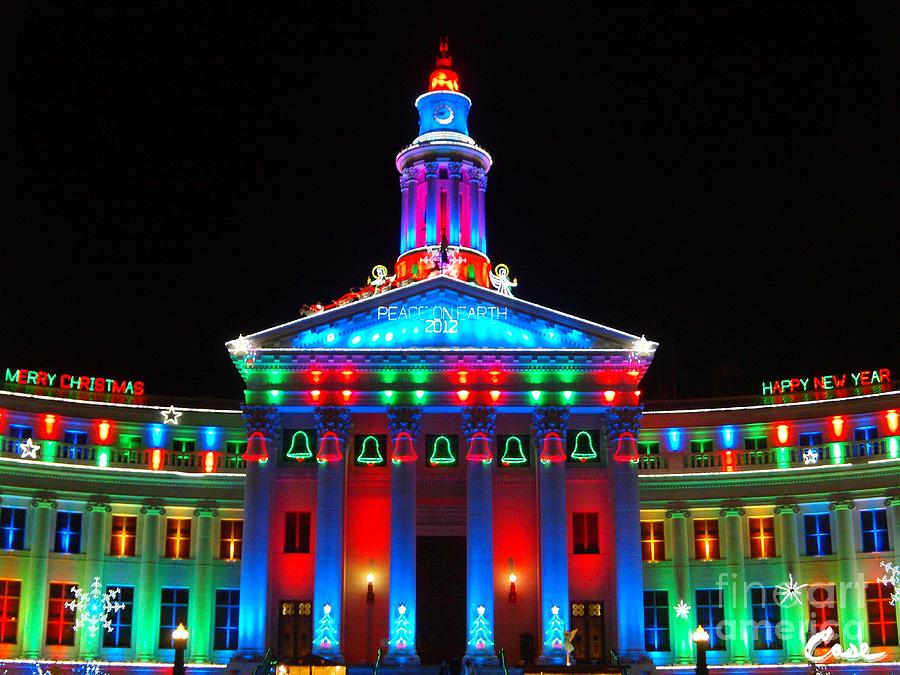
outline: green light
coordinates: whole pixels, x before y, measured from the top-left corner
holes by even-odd
[[[525,455],[523,445],[521,439],[516,436],[511,436],[506,439],[503,456],[501,458],[501,463],[508,465],[526,464],[528,459]]]
[[[900,452],[898,452],[898,437],[892,437],[888,439],[888,456],[893,459],[897,459]]]
[[[392,399],[394,392],[393,390],[385,390],[383,394],[386,399]]]
[[[540,400],[542,393],[540,390],[533,390],[530,392],[533,400],[536,402]]]
[[[790,464],[790,452],[789,448],[785,447],[776,448],[776,455],[777,461],[779,468],[789,468]]]
[[[836,442],[832,444],[832,463],[837,464],[843,463],[843,449],[840,443]]]
[[[423,390],[417,390],[414,392],[416,397],[419,401],[423,399],[425,395],[425,391]]]
[[[568,402],[569,401],[570,401],[573,395],[573,391],[567,390],[562,392],[564,400]]]
[[[419,384],[423,384],[428,382],[429,378],[429,372],[421,370],[416,370],[411,372],[410,378],[413,383]]]
[[[457,460],[453,453],[450,441],[446,436],[438,436],[434,441],[431,455],[428,462],[433,466],[449,464],[455,464]]]
[[[98,465],[102,468],[108,467],[109,463],[109,448],[100,448],[97,457],[98,461]]]
[[[276,400],[280,397],[281,393],[278,389],[274,389],[269,392],[269,395],[272,400]]]

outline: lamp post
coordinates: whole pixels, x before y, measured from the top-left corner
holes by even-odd
[[[374,587],[374,582],[375,578],[373,573],[369,572],[366,577],[367,585],[366,601],[367,605],[366,649],[367,653],[366,661],[370,663],[372,659],[373,627],[373,619],[375,598]]]
[[[697,629],[691,634],[692,640],[697,645],[697,652],[696,667],[695,671],[696,675],[710,675],[707,664],[706,653],[709,642],[709,635],[701,625],[698,625]]]
[[[172,633],[175,651],[172,675],[185,675],[185,667],[184,656],[189,635],[188,631],[183,624],[179,623],[176,629]]]

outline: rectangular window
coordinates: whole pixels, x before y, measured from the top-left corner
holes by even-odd
[[[103,630],[103,646],[115,648],[129,648],[131,644],[131,639],[133,619],[134,593],[134,588],[129,586],[119,587],[106,586],[108,591],[120,588],[120,592],[113,601],[126,605],[110,615],[111,631]]]
[[[63,441],[60,450],[62,457],[75,460],[89,459],[88,450],[88,436],[87,432],[75,430],[66,430],[63,434]]]
[[[195,441],[187,439],[173,439],[173,452],[176,454],[183,454],[194,453],[195,449]]]
[[[119,434],[119,445],[122,449],[131,450],[137,450],[141,448],[142,442],[141,436],[133,434]]]
[[[694,521],[695,558],[698,560],[716,560],[720,558],[719,530],[719,524],[717,519],[699,519]]]
[[[112,515],[112,524],[109,554],[112,556],[125,557],[131,557],[135,556],[136,550],[136,539],[137,517],[124,515]]]
[[[17,642],[17,630],[19,618],[19,607],[21,592],[21,581],[0,579],[0,643],[13,644]]]
[[[239,606],[239,597],[240,593],[238,589],[216,589],[216,596],[214,638],[214,650],[232,650],[237,649]]]
[[[637,444],[638,451],[641,456],[654,456],[660,454],[660,443],[657,441],[639,441]]]
[[[744,437],[744,449],[749,451],[758,450],[766,450],[768,447],[767,437],[763,436],[759,437]]]
[[[9,437],[5,447],[6,452],[13,454],[21,454],[20,443],[34,436],[32,427],[23,425],[9,424]]]
[[[171,634],[179,624],[187,625],[189,594],[189,590],[185,588],[161,588],[161,596],[159,640],[159,648],[174,649],[174,641]]]
[[[650,651],[670,651],[669,627],[669,611],[668,592],[664,590],[645,590],[644,595],[645,639],[645,650]]]
[[[839,632],[839,623],[836,598],[837,597],[835,584],[811,584],[808,588],[808,598],[810,625],[809,636],[830,626],[835,634],[834,643],[838,642]]]
[[[869,645],[874,646],[898,646],[898,631],[896,609],[891,603],[891,592],[886,585],[875,582],[866,584],[866,599],[869,630]]]
[[[711,453],[713,450],[713,440],[692,440],[690,443],[690,452],[693,454],[702,454]]]
[[[830,555],[833,553],[832,546],[831,527],[829,514],[823,513],[821,514],[809,514],[804,516],[806,551],[806,556],[819,556]]]
[[[58,553],[80,553],[82,516],[80,512],[73,512],[59,511],[57,513],[54,551]]]
[[[573,554],[595,554],[599,553],[598,533],[598,513],[572,513],[573,531]]]
[[[26,509],[22,508],[8,507],[0,507],[0,548],[7,550],[24,550],[24,540]]]
[[[885,509],[873,509],[860,511],[860,516],[862,539],[862,548],[863,552],[881,552],[890,550],[887,525],[887,517]]]
[[[870,427],[862,427],[854,429],[854,437],[856,448],[855,456],[870,456],[879,454],[878,439],[878,431],[876,427],[872,426]]]
[[[800,447],[818,447],[823,445],[823,434],[820,432],[804,432],[798,434],[798,440]]]
[[[285,538],[284,553],[310,553],[311,514],[308,512],[286,512],[285,517]]]
[[[74,646],[74,632],[75,612],[65,607],[66,602],[73,599],[74,595],[70,590],[77,585],[70,583],[51,583],[50,588],[47,620],[46,645]]]
[[[179,559],[188,558],[190,554],[191,519],[187,518],[166,518],[166,535],[165,558]]]
[[[664,521],[641,521],[642,560],[645,562],[659,562],[665,560],[665,552]]]
[[[770,558],[776,556],[775,544],[774,517],[752,517],[748,519],[749,523],[750,537],[750,557],[759,559]]]
[[[724,611],[722,599],[722,591],[718,589],[697,589],[695,599],[698,621],[709,635],[709,651],[725,650],[724,632],[719,631],[720,624],[724,621]]]
[[[237,468],[241,467],[243,460],[243,455],[247,447],[247,441],[227,441],[225,445],[225,455],[224,460],[225,468]]]
[[[242,520],[228,520],[222,519],[220,526],[220,543],[219,558],[223,560],[240,560],[242,552],[242,534],[243,524]]]
[[[781,631],[779,625],[781,621],[780,606],[775,597],[775,587],[758,588],[751,588],[754,650],[773,650],[782,649]]]

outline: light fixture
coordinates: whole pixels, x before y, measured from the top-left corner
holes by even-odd
[[[509,582],[509,586],[508,599],[509,603],[514,604],[517,602],[517,592],[516,588],[517,576],[513,571],[508,578]]]

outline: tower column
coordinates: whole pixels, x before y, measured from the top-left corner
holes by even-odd
[[[455,246],[459,246],[461,241],[460,236],[460,183],[462,172],[462,162],[450,162],[448,165],[449,187],[448,199],[449,217],[449,244]]]
[[[674,508],[666,511],[666,518],[671,520],[672,554],[676,598],[670,599],[675,605],[682,601],[689,606],[696,604],[692,601],[693,595],[690,578],[690,566],[689,559],[690,543],[687,520],[690,516],[690,511],[680,508]],[[696,623],[693,612],[686,620],[675,617],[675,627],[673,631],[673,647],[677,664],[687,664],[693,661],[691,633]]]
[[[27,577],[23,579],[22,598],[22,619],[23,623],[22,638],[22,657],[29,659],[37,659],[41,655],[48,603],[48,562],[50,543],[52,535],[52,519],[58,503],[53,499],[45,497],[37,497],[32,500],[33,527],[32,525]]]
[[[390,630],[388,652],[384,663],[394,665],[415,665],[419,663],[416,646],[416,461],[391,461],[390,565],[389,580],[389,622]],[[417,407],[391,407],[388,411],[389,442],[396,452],[399,434],[408,434],[412,444],[418,445],[420,433],[421,409]]]
[[[731,662],[737,664],[749,663],[750,649],[748,631],[750,620],[747,598],[743,538],[743,523],[742,518],[745,514],[745,510],[737,504],[725,504],[720,511],[720,517],[725,520],[726,552],[728,578],[723,589],[725,616],[729,639],[727,643],[731,651]]]
[[[165,514],[165,510],[160,504],[146,504],[141,509],[142,520],[141,537],[141,559],[139,571],[139,583],[134,611],[135,626],[133,633],[136,637],[135,653],[137,662],[149,662],[155,660],[158,646],[160,610],[160,592],[158,580],[162,518]]]
[[[425,216],[426,226],[426,245],[433,246],[439,244],[439,239],[437,230],[438,210],[438,192],[437,177],[439,169],[439,162],[425,162],[425,172],[427,189],[426,196],[426,212]]]
[[[95,577],[99,577],[105,587],[106,581],[103,577],[104,552],[106,544],[106,528],[111,506],[106,502],[89,501],[86,506],[86,519],[85,562],[83,571],[81,588],[89,589]],[[84,660],[95,660],[98,656],[102,637],[95,635],[91,637],[89,631],[83,630],[76,633],[79,637],[79,657]],[[106,588],[101,589],[105,592]]]
[[[856,644],[868,640],[868,631],[864,581],[858,570],[856,554],[856,541],[853,516],[854,502],[848,499],[839,499],[830,504],[829,509],[834,512],[834,520],[837,549],[838,569],[838,583],[836,589],[836,600],[839,611],[840,633],[842,640]]]
[[[218,519],[218,511],[210,506],[203,506],[195,509],[194,514],[197,523],[194,553],[194,571],[192,588],[191,619],[190,660],[195,663],[209,663],[211,658],[212,616],[214,605],[214,597],[212,577],[212,565],[214,541],[214,526]]]
[[[780,544],[785,568],[784,577],[786,583],[792,574],[794,581],[799,583],[800,565],[800,557],[798,533],[798,520],[799,506],[794,503],[776,505],[774,512],[779,519],[781,534]],[[805,628],[807,624],[806,613],[808,604],[804,598],[797,602],[788,599],[782,606],[782,619],[787,626],[784,636],[786,657],[790,663],[805,663],[804,650],[806,639]]]
[[[483,170],[474,166],[469,171],[468,175],[469,191],[469,207],[470,221],[467,226],[470,234],[471,248],[478,250],[483,250],[483,245],[480,236],[481,219],[480,212],[483,201],[483,192],[480,192],[480,184],[484,174]]]

